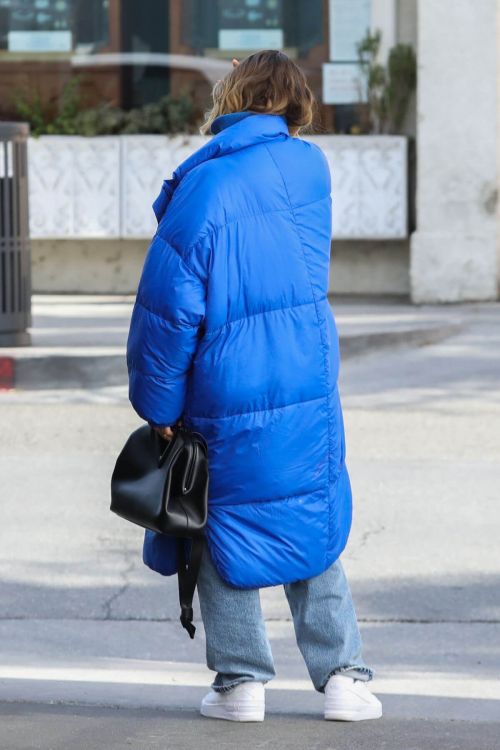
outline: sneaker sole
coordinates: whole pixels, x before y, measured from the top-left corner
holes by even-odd
[[[334,721],[342,721],[351,722],[377,719],[382,717],[382,707],[368,707],[362,711],[358,710],[343,710],[327,711],[324,716],[325,720]]]
[[[265,712],[262,708],[251,706],[230,710],[227,706],[202,706],[200,712],[203,717],[238,722],[260,722],[264,721],[264,716]]]

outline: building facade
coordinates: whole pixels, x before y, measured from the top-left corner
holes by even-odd
[[[282,48],[303,67],[320,99],[322,62],[328,58],[327,37],[328,2],[324,0],[185,0],[24,0],[0,0],[0,113],[5,116],[15,114],[14,96],[27,90],[39,96],[43,105],[49,107],[55,104],[64,84],[77,72],[82,76],[86,106],[94,106],[105,101],[125,108],[138,107],[155,101],[165,94],[188,90],[199,105],[206,106],[212,82],[205,60],[230,60],[232,56],[243,56],[255,48]],[[119,54],[141,56],[136,63],[113,64],[113,60],[93,64],[97,56]],[[168,55],[185,57],[182,62],[167,59]],[[75,71],[75,57],[80,59]]]
[[[418,86],[398,132],[408,137],[407,201],[407,236],[333,239],[332,290],[338,293],[411,295],[415,302],[438,302],[497,298],[499,286],[498,193],[499,164],[498,0],[456,0],[452,3],[429,0],[135,0],[0,0],[0,118],[19,118],[17,102],[24,97],[41,113],[57,112],[65,85],[78,76],[82,103],[87,108],[107,104],[127,110],[147,106],[169,93],[171,97],[188,96],[200,122],[209,103],[211,87],[230,67],[230,60],[263,48],[281,48],[304,69],[319,105],[315,129],[318,135],[362,132],[364,106],[354,92],[355,45],[368,31],[381,30],[380,62],[384,64],[395,44],[408,44],[417,52]],[[34,240],[34,282],[41,291],[58,290],[56,276],[41,271],[40,259],[54,257],[60,269],[71,253],[95,258],[119,255],[130,267],[129,279],[134,279],[144,253],[144,242],[113,238],[108,241],[80,240]],[[119,287],[108,291],[132,291],[127,280]],[[375,179],[384,180],[383,169]]]

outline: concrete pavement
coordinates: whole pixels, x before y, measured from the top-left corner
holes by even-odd
[[[382,720],[354,725],[319,721],[309,715],[274,715],[267,718],[264,724],[249,724],[245,725],[205,720],[192,712],[179,710],[161,711],[130,709],[126,711],[74,706],[0,705],[0,718],[6,750],[22,748],[33,750],[67,750],[72,747],[88,750],[121,750],[131,747],[135,750],[191,750],[200,746],[205,750],[261,750],[269,748],[285,748],[289,750],[373,750],[377,748],[397,748],[401,750],[498,750],[498,723],[439,722],[424,720]]]
[[[500,562],[498,551],[500,472],[500,305],[461,306],[461,332],[431,345],[387,348],[344,359],[341,386],[355,508],[352,535],[343,560],[349,576],[362,629],[366,659],[376,672],[373,688],[384,702],[385,719],[363,725],[332,725],[320,721],[322,700],[312,689],[294,641],[293,630],[283,592],[279,588],[265,590],[262,596],[278,674],[268,691],[269,717],[263,727],[234,727],[197,719],[196,708],[211,678],[205,667],[202,624],[193,643],[177,623],[176,583],[145,570],[140,558],[142,532],[109,514],[109,477],[118,448],[138,420],[127,404],[125,387],[59,391],[21,391],[0,394],[0,462],[2,517],[0,528],[0,702],[0,747],[10,750],[29,748],[190,748],[202,740],[205,747],[355,748],[488,750],[500,746]],[[442,308],[442,315],[457,315],[457,308]]]

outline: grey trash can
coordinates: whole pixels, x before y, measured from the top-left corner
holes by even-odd
[[[31,325],[31,256],[29,234],[28,211],[27,141],[29,133],[29,127],[26,123],[0,122],[0,346],[21,346],[30,344],[30,336],[26,329]]]

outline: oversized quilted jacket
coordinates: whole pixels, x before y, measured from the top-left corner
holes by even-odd
[[[158,227],[147,254],[133,312],[128,343],[129,397],[138,414],[153,425],[171,425],[182,416],[186,426],[203,434],[209,446],[209,513],[207,539],[211,556],[220,575],[231,585],[248,589],[305,579],[320,574],[342,553],[351,525],[351,488],[345,462],[344,429],[337,385],[339,358],[338,335],[327,297],[331,228],[331,181],[325,154],[314,144],[289,134],[284,116],[242,112],[218,116],[212,126],[213,137],[179,166],[163,187],[154,205]],[[169,573],[169,546],[153,548],[153,535],[146,533],[145,561],[160,572]]]

